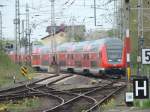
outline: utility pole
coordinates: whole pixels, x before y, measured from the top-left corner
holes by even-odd
[[[22,39],[24,39],[24,25],[25,21],[23,19],[22,21]]]
[[[22,33],[21,39],[22,37],[20,47],[22,46],[25,47],[25,43],[24,32],[24,20],[22,20],[22,28],[21,35]],[[25,52],[24,56],[26,54]]]
[[[56,33],[55,24],[55,0],[51,0],[51,35],[53,36],[51,42],[51,46],[53,55],[53,59],[52,63],[54,67],[55,73],[58,74],[59,74],[58,62],[57,57],[57,53],[56,49],[57,45],[56,46],[57,42],[56,44],[55,33]]]
[[[120,0],[120,24],[119,22],[120,26],[119,31],[120,29],[119,34],[120,39],[124,40],[123,39],[124,34],[123,31],[123,0]]]
[[[130,24],[130,18],[129,20],[130,14],[130,0],[124,0],[124,15],[125,13],[124,20],[125,18],[124,23],[124,31],[126,35],[125,36],[124,41],[125,45],[124,43],[125,46],[124,46],[126,49],[126,55],[127,69],[126,74],[127,72],[127,86],[130,91],[130,84],[129,83],[131,75],[131,72],[130,63],[131,65],[130,60],[131,62],[130,57],[130,51],[131,53],[130,49],[131,51],[130,44],[130,32],[129,28]]]
[[[27,56],[29,56],[29,61],[32,61],[30,59],[31,55],[30,44],[30,32],[31,34],[29,23],[29,7],[27,3],[26,5],[26,37],[25,38],[26,42],[25,46],[26,58],[26,64],[27,62]]]
[[[141,62],[141,54],[142,56],[141,52],[143,47],[144,40],[143,35],[143,0],[138,0],[138,7],[137,5],[138,9],[137,8],[138,12],[138,55],[137,59],[138,65],[137,74],[140,75],[142,67]]]
[[[97,25],[97,21],[96,8],[96,0],[94,0],[94,19],[95,27]]]
[[[72,16],[72,25],[71,30],[71,34],[72,38],[71,36],[71,41],[75,41],[75,23],[74,25],[75,18],[76,17]]]
[[[53,35],[52,42],[51,41],[52,47],[51,45],[52,49],[53,54],[55,50],[54,40],[56,39],[54,39],[55,31],[55,9],[54,4],[55,0],[51,0],[51,35]],[[54,55],[54,57],[55,57],[55,56]]]
[[[2,33],[2,14],[0,10],[0,48],[2,51],[3,47],[2,43],[3,44],[2,42],[3,40]]]
[[[84,8],[86,4],[85,0],[83,1],[84,3]]]
[[[114,0],[114,17],[113,26],[113,30],[114,36],[118,37],[119,38],[120,37],[120,33],[122,32],[120,32],[121,26],[121,15],[122,7],[121,3],[122,5],[122,0]],[[120,6],[118,5],[120,2]],[[119,10],[119,8],[120,8],[120,9]]]
[[[15,39],[16,43],[15,41],[16,45],[16,51],[15,60],[17,64],[18,62],[18,44],[21,44],[19,43],[18,43],[18,39],[20,43],[20,11],[19,0],[16,0],[15,5],[15,17],[14,21],[15,27]]]

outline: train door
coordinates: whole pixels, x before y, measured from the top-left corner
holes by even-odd
[[[66,65],[65,53],[58,53],[58,62],[60,67],[65,67]]]
[[[68,53],[67,56],[67,63],[68,67],[72,67],[73,65],[73,61],[74,57],[72,53]]]
[[[94,52],[93,51],[90,55],[90,60],[91,68],[93,69],[97,69],[98,67],[98,63],[100,62],[99,55],[98,53]]]
[[[73,67],[74,65],[74,54],[72,52],[70,55],[70,66]]]
[[[34,66],[40,66],[41,65],[41,61],[40,56],[39,54],[32,54],[32,63],[31,61],[33,67]]]
[[[90,65],[90,58],[89,53],[83,53],[82,58],[82,67],[86,69],[89,69]]]
[[[49,54],[42,54],[41,59],[42,62],[40,63],[44,66],[48,66],[49,64]]]
[[[75,62],[74,66],[77,68],[81,68],[82,66],[82,62],[81,64],[82,60],[81,62],[82,56],[82,54],[81,53],[77,53],[73,56],[75,56],[74,61],[75,61],[74,64]]]

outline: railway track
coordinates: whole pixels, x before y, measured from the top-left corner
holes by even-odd
[[[6,100],[7,102],[7,99],[12,99],[10,98],[14,99],[16,94],[18,96],[19,96],[23,98],[24,96],[29,95],[30,92],[35,91],[35,89],[43,88],[47,85],[36,84],[43,81],[49,79],[55,78],[57,79],[50,81],[52,82],[49,83],[49,85],[61,80],[68,77],[72,77],[68,75],[63,76],[53,75],[55,76],[46,77],[48,78],[41,79],[37,81],[31,82],[33,83],[28,83],[23,85],[8,89],[2,90],[0,92],[0,99],[1,99],[0,101],[4,101]],[[57,78],[56,77],[57,77],[59,78]]]
[[[39,80],[32,83],[28,83],[22,86],[19,86],[19,87],[6,90],[2,91],[1,92],[2,96],[1,94],[0,99],[1,102],[5,101],[9,101],[11,100],[13,102],[17,102],[15,101],[22,100],[24,98],[30,98],[35,97],[35,96],[40,98],[43,97],[43,98],[46,97],[48,98],[45,100],[50,100],[48,101],[53,102],[46,106],[46,108],[42,107],[33,111],[37,112],[41,112],[43,110],[50,108],[52,108],[59,105],[63,104],[65,102],[63,98],[58,95],[52,94],[41,90],[39,89],[47,88],[46,85],[50,85],[49,86],[54,83],[64,79],[68,77],[71,77],[71,75],[65,75],[61,76],[55,75],[53,76]],[[42,82],[46,80],[47,80],[51,79],[51,81],[46,84],[37,84]],[[49,87],[48,91],[52,91],[54,89],[50,89]]]
[[[20,100],[27,97],[29,98],[35,96],[40,98],[41,97],[47,97],[52,103],[47,108],[43,108],[45,107],[36,110],[35,112],[77,112],[81,110],[85,110],[87,112],[95,111],[99,106],[100,105],[110,97],[124,87],[125,86],[114,86],[112,85],[119,82],[117,81],[115,81],[115,82],[111,80],[110,81],[106,81],[106,83],[98,85],[94,87],[85,88],[81,88],[64,91],[59,91],[52,88],[51,87],[52,84],[59,81],[72,76],[72,75],[68,74],[70,75],[60,76],[56,75],[49,77],[30,83],[28,83],[19,87],[2,91],[0,91],[0,101],[6,101],[11,100],[13,101]],[[48,79],[52,79],[49,83],[45,84],[42,84],[40,83]],[[6,94],[4,96],[4,93],[8,93]]]
[[[46,112],[67,112],[65,111],[70,112],[76,112],[80,110],[80,111],[84,110],[88,112],[90,112],[94,110],[95,109],[97,109],[97,107],[110,97],[114,94],[120,90],[125,87],[125,85],[113,87],[114,84],[118,82],[112,82],[103,86],[97,87],[95,87],[91,90],[87,92],[81,94],[77,94],[79,95],[69,100],[63,104],[50,109],[43,111]]]
[[[19,93],[20,92],[21,93],[22,91],[22,93],[28,90],[26,87],[26,85],[35,86],[36,84],[36,83],[46,80],[50,78],[56,77],[59,75],[52,75],[54,76],[50,76],[36,81],[29,82],[25,84],[20,85],[15,87],[3,89],[4,90],[0,90],[0,96],[4,95],[15,94]]]

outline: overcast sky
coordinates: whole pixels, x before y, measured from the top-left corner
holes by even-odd
[[[93,1],[95,0],[55,0],[55,9],[56,25],[64,24],[71,25],[77,25],[81,24],[86,25],[87,32],[91,30],[99,29],[108,29],[112,28],[114,22],[113,21],[114,17],[113,16],[113,2],[112,2],[108,4],[106,3],[111,0],[96,0],[97,14],[97,25],[103,25],[101,26],[94,26],[94,19],[92,18],[94,14],[93,7]],[[21,20],[25,19],[25,9],[26,3],[28,3],[30,8],[29,7],[30,17],[30,26],[32,30],[32,34],[31,37],[34,41],[34,39],[39,39],[47,35],[47,32],[45,32],[47,26],[51,24],[51,5],[50,0],[20,0],[20,8]],[[0,11],[2,12],[3,20],[3,37],[8,38],[14,38],[14,27],[13,20],[15,17],[15,0],[0,0],[0,5],[5,5],[4,8],[0,7]]]

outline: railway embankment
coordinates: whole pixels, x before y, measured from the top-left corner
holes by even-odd
[[[20,82],[27,80],[27,78],[23,77],[20,73],[20,66],[22,65],[18,65],[13,62],[10,59],[3,51],[0,51],[0,88],[6,87],[9,86],[13,86],[14,84],[14,77],[15,79],[15,83]],[[33,71],[30,67],[29,73],[33,72]]]

